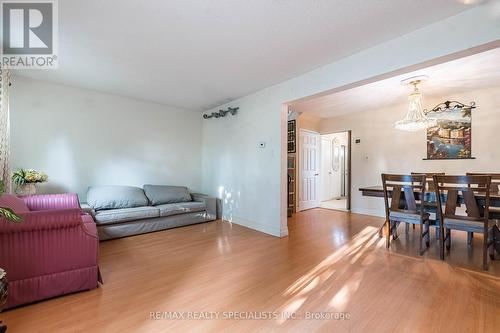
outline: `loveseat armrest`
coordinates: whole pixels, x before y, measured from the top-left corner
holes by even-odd
[[[206,207],[207,217],[208,218],[212,220],[216,220],[217,217],[216,198],[204,194],[196,193],[191,193],[191,194],[193,201],[205,203]]]
[[[19,214],[22,218],[22,222],[16,223],[8,223],[2,219],[0,219],[0,233],[11,233],[30,232],[38,230],[60,229],[65,228],[76,227],[82,224],[81,209],[63,209],[55,210],[35,211]]]
[[[81,203],[81,208],[84,214],[85,213],[92,215],[90,216],[95,216],[96,212],[93,207],[86,203]]]
[[[27,204],[28,208],[32,211],[39,211],[61,209],[81,209],[78,196],[76,193],[65,193],[63,194],[50,194],[38,195],[22,196],[21,199]]]

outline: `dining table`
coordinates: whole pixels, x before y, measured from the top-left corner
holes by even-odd
[[[383,198],[384,194],[383,185],[378,185],[374,186],[363,187],[359,188],[363,196],[374,197],[378,197]],[[500,193],[496,188],[494,191],[490,191],[490,207],[500,208]],[[424,195],[426,196],[424,201],[429,202],[436,202],[436,195],[434,191],[429,191]],[[484,203],[485,199],[485,194],[479,194],[478,192],[475,196],[479,203]],[[458,203],[463,204],[465,203],[463,195],[460,192],[457,197]],[[446,202],[446,195],[441,195],[442,202]],[[420,201],[420,196],[418,190],[416,193],[416,199]],[[390,197],[391,195],[391,191],[388,191]]]
[[[496,187],[490,191],[490,209],[493,219],[500,220],[500,190]],[[378,185],[374,186],[368,186],[359,188],[363,196],[372,197],[384,198],[384,190],[382,185]],[[493,231],[494,243],[495,249],[500,255],[500,231],[497,226]],[[435,191],[429,191],[425,193],[424,202],[436,202],[436,195]],[[485,194],[476,193],[475,197],[479,205],[480,204],[484,204],[485,200]],[[457,202],[460,204],[465,204],[464,196],[459,192],[457,196]],[[421,200],[420,194],[417,190],[415,193],[416,200]],[[442,202],[446,202],[446,194],[442,194],[441,197]],[[392,193],[388,190],[388,196],[391,197]]]

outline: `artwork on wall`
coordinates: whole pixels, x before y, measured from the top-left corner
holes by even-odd
[[[428,112],[428,116],[436,120],[436,125],[431,127],[427,128],[427,159],[472,159],[471,150],[472,132],[471,134],[472,111],[475,107],[474,103],[467,105],[457,102],[452,102],[448,101],[440,104]]]

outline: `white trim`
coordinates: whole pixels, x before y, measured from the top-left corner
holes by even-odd
[[[296,190],[297,212],[298,212],[314,208],[318,208],[320,203],[319,196],[319,186],[317,186],[316,191],[317,205],[303,207],[300,203],[300,199],[302,179],[301,150],[302,141],[301,140],[301,133],[305,133],[317,135],[319,136],[320,140],[318,140],[318,158],[317,164],[320,169],[321,155],[321,134],[318,132],[306,129],[298,128],[298,135],[296,145],[296,169],[298,170],[296,175],[297,177],[296,181],[297,183],[296,187],[297,191]],[[318,176],[318,185],[320,181],[320,176]],[[317,172],[320,173],[320,170]]]
[[[363,215],[367,215],[376,217],[380,217],[385,218],[385,215],[378,209],[369,209],[361,208],[359,209],[351,209],[351,213]]]
[[[255,230],[272,236],[279,237],[284,237],[288,235],[288,228],[284,227],[287,229],[285,230],[281,229],[272,227],[273,226],[263,224],[256,222],[233,216],[231,221],[226,220],[222,219],[223,222],[235,224]],[[282,236],[282,233],[285,232],[286,230],[286,235]]]
[[[300,128],[299,131],[306,132],[313,134],[317,134],[321,135],[319,132],[311,130]]]
[[[288,161],[288,106],[285,104],[282,105],[281,124],[281,182],[280,205],[280,229],[279,236],[284,237],[288,236],[288,216],[287,212],[288,208]]]

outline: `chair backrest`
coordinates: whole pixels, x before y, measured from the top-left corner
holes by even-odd
[[[490,192],[491,176],[487,175],[446,176],[440,176],[436,175],[434,177],[434,185],[436,189],[436,194],[438,206],[438,211],[441,217],[441,223],[445,218],[449,218],[468,221],[484,221],[486,226],[489,218]],[[467,216],[457,214],[456,209],[459,203],[459,192],[462,192],[462,197],[466,207]],[[446,196],[446,202],[443,201]],[[443,212],[443,204],[445,205]]]
[[[415,172],[411,172],[412,175],[417,175],[422,174],[426,176],[426,180],[427,190],[428,192],[432,192],[435,191],[433,179],[434,174],[435,175],[445,175],[445,173],[444,172],[434,173],[425,173]]]
[[[417,193],[424,199],[426,190],[425,188],[426,178],[424,174],[411,175],[382,174],[382,181],[383,185],[386,214],[387,219],[389,219],[390,212],[399,212],[403,213],[420,214],[423,218],[424,210],[423,205],[417,206],[417,202],[415,198]],[[389,203],[389,193],[391,197],[391,199]]]
[[[490,193],[499,193],[500,191],[500,173],[479,173],[473,172],[475,173],[469,173],[469,172],[465,175],[487,175],[491,176],[491,182]]]

